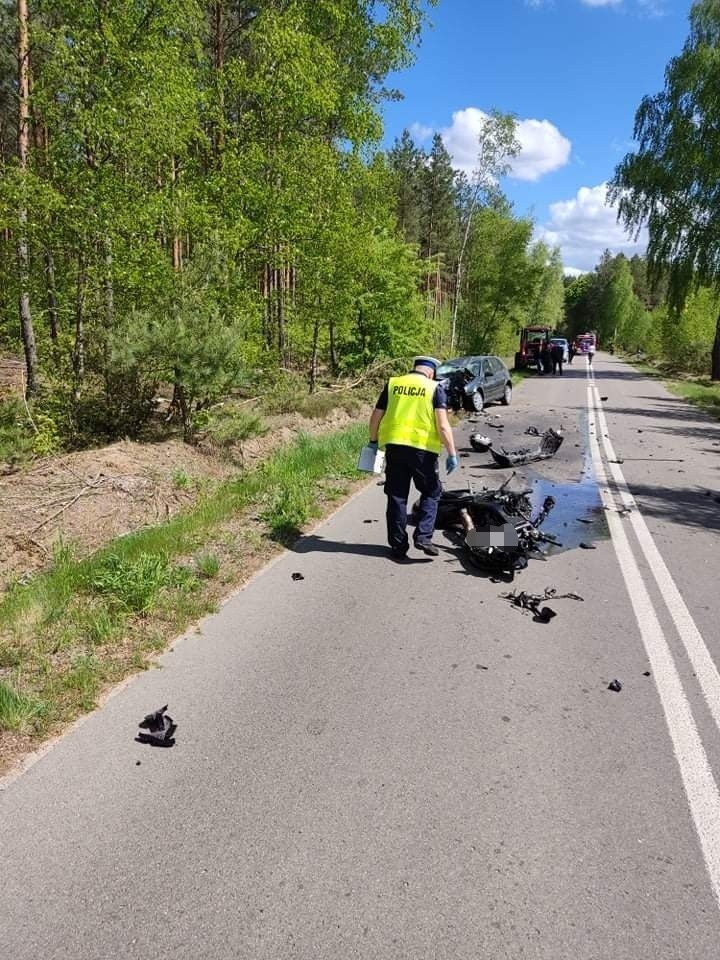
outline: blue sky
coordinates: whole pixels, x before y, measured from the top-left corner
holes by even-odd
[[[644,249],[643,237],[635,244],[616,223],[615,212],[604,204],[604,186],[622,156],[631,148],[634,114],[643,96],[661,91],[664,85],[664,70],[671,57],[680,53],[689,32],[688,16],[692,0],[442,0],[430,12],[431,26],[426,29],[413,66],[390,79],[405,97],[384,107],[387,146],[408,126],[418,143],[429,146],[433,132],[440,131],[457,167],[471,170],[478,126],[483,113],[494,108],[517,115],[522,151],[503,187],[519,215],[531,214],[536,223],[536,235],[560,247],[567,270],[592,270],[604,248],[631,253]]]

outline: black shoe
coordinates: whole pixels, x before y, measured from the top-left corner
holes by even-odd
[[[430,541],[415,541],[414,546],[419,550],[430,556],[439,556],[439,550],[437,546]]]
[[[396,562],[403,562],[408,560],[407,552],[407,548],[401,549],[389,548],[389,557]]]

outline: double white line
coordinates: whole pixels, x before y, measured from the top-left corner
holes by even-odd
[[[625,524],[630,525],[689,658],[714,721],[720,731],[720,676],[701,635],[656,545],[618,464],[592,370],[588,364],[587,397],[591,455],[615,550],[658,690],[692,816],[716,899],[720,906],[720,795],[669,645],[630,545]],[[599,444],[602,445],[616,494],[611,490]],[[623,509],[631,511],[622,515],[618,513],[616,495]]]

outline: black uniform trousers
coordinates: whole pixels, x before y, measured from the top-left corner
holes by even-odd
[[[396,444],[388,444],[385,451],[386,455],[385,473],[386,479],[384,489],[387,496],[387,510],[386,514],[388,543],[393,551],[399,554],[407,553],[409,545],[407,530],[407,503],[412,481],[421,495],[414,537],[415,542],[427,542],[432,539],[442,487],[439,476],[438,455],[429,451]]]

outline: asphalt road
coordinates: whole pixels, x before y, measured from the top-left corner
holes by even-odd
[[[441,557],[398,566],[384,556],[383,491],[374,483],[166,653],[161,668],[138,677],[0,792],[0,953],[9,960],[226,960],[350,960],[485,960],[710,960],[720,955],[720,731],[717,554],[720,520],[720,427],[615,359],[598,355],[592,381],[579,357],[563,377],[525,380],[511,407],[489,409],[505,427],[463,423],[457,431],[463,458],[451,485],[493,483],[508,476],[466,445],[476,427],[509,447],[526,444],[525,427],[563,424],[567,438],[557,457],[524,472],[539,497],[552,492],[559,501],[550,527],[566,545],[518,575],[513,586],[538,593],[548,586],[580,593],[585,601],[556,601],[557,617],[545,626],[514,610],[498,595],[509,588],[464,568],[455,545],[438,533]],[[173,750],[153,749],[133,742],[139,718],[167,701],[179,727]],[[606,689],[614,677],[623,684],[620,694]]]

